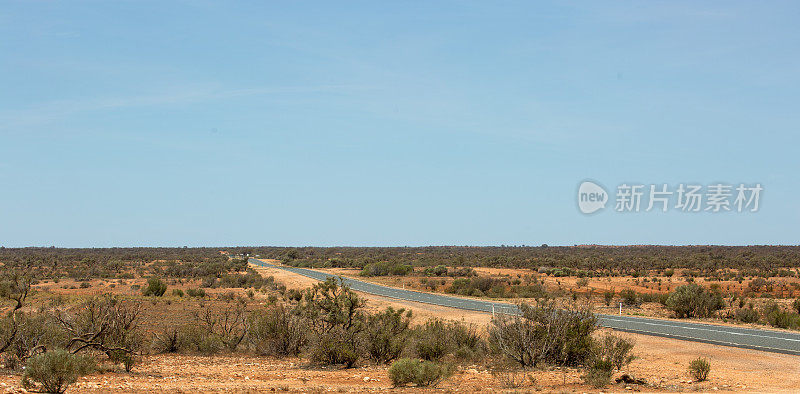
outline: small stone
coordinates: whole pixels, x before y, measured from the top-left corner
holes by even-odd
[[[366,376],[363,379],[364,382],[369,382],[371,380],[370,377]]]

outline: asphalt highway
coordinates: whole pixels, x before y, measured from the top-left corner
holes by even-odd
[[[796,355],[800,355],[800,333],[761,329],[745,328],[701,323],[618,315],[597,314],[599,325],[620,331],[742,348]],[[259,260],[250,258],[249,262],[254,265],[281,269],[318,280],[323,281],[330,277],[342,278],[344,284],[356,291],[387,297],[460,309],[491,313],[517,313],[519,309],[513,304],[450,296],[395,288],[344,277],[340,277],[315,270],[275,265]]]

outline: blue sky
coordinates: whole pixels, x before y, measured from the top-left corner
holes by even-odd
[[[0,6],[0,246],[256,245],[627,244],[797,244],[800,237],[800,162],[797,145],[800,122],[800,29],[797,2],[711,2],[485,2],[481,1],[359,2],[86,2],[10,1]],[[622,183],[762,183],[759,213],[615,212],[611,209],[584,216],[576,207],[576,189],[583,179],[593,179],[611,189]]]

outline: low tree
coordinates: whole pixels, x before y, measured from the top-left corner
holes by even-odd
[[[20,316],[19,311],[24,305],[30,290],[32,280],[30,276],[25,274],[18,270],[12,269],[0,275],[0,299],[14,302],[13,306],[6,316],[0,318],[0,354],[4,353],[7,349],[13,345],[16,339],[20,324]]]
[[[18,329],[12,345],[8,348],[5,363],[6,367],[12,369],[22,368],[30,357],[40,354],[50,349],[54,349],[62,346],[66,341],[66,334],[51,315],[42,313],[31,313],[27,314],[19,313],[17,317],[18,325]]]
[[[139,306],[131,302],[125,302],[114,296],[108,295],[94,298],[77,307],[55,312],[54,317],[66,332],[68,338],[65,348],[73,354],[86,350],[95,350],[106,354],[111,361],[124,364],[126,370],[130,371],[141,349],[142,341],[138,326],[138,318],[141,311]]]
[[[361,298],[340,280],[329,278],[324,282],[316,284],[305,291],[301,302],[298,306],[298,312],[306,319],[309,329],[309,350],[311,361],[323,364],[342,364],[349,368],[355,365],[362,353],[360,345],[361,333],[365,329],[366,319],[364,311],[365,301]]]
[[[152,277],[147,280],[147,286],[143,290],[143,296],[153,296],[160,297],[166,292],[167,286],[160,278]]]

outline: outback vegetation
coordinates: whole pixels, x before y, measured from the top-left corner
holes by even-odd
[[[492,248],[445,247],[433,248],[148,248],[114,249],[0,248],[0,299],[0,362],[26,389],[62,393],[86,374],[115,368],[131,373],[150,355],[179,353],[212,356],[243,354],[282,359],[302,360],[312,368],[383,366],[394,386],[435,386],[473,365],[486,365],[502,387],[515,388],[537,385],[531,371],[547,368],[580,370],[586,385],[604,388],[634,360],[634,343],[625,337],[598,332],[593,311],[623,304],[626,310],[643,311],[655,305],[671,317],[715,319],[800,329],[800,305],[796,264],[798,249],[789,247],[720,248],[606,247],[554,248],[544,246]],[[302,289],[287,289],[283,284],[248,267],[247,256],[274,257],[289,265],[339,270],[371,280],[470,297],[500,298],[520,304],[522,315],[495,315],[487,327],[441,319],[417,319],[410,310],[399,308],[369,309],[365,299],[333,280]],[[685,372],[700,381],[708,378],[710,363],[701,358]]]

